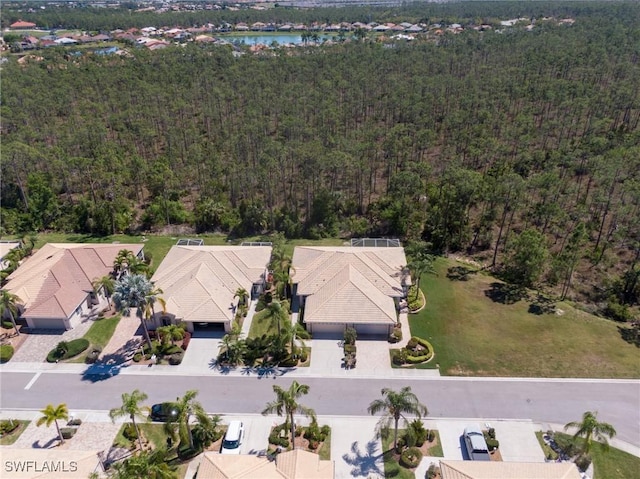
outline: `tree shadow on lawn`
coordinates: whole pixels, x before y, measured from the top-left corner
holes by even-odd
[[[453,281],[468,281],[470,275],[477,274],[478,271],[465,266],[454,266],[447,269],[447,278]]]
[[[484,294],[493,301],[499,303],[507,305],[514,304],[523,299],[528,299],[528,294],[525,288],[515,285],[504,283],[494,282],[490,284],[490,289],[484,291]]]
[[[352,467],[351,476],[356,477],[369,477],[370,474],[378,475],[384,477],[384,470],[383,453],[378,451],[379,441],[371,440],[366,444],[364,452],[360,451],[357,440],[351,444],[351,454],[344,454],[341,458]]]

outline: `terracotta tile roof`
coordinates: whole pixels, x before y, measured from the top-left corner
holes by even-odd
[[[305,301],[305,322],[392,323],[396,321],[396,310],[393,298],[402,297],[404,294],[401,282],[401,272],[406,263],[406,259],[403,248],[335,247],[296,247],[293,256],[293,281],[297,283],[297,294],[307,297]]]
[[[575,464],[570,462],[558,463],[541,463],[477,461],[450,461],[440,461],[440,466],[442,479],[580,479],[580,474]]]
[[[208,452],[204,454],[198,470],[198,479],[334,479],[334,461],[321,460],[317,454],[300,449],[281,453],[277,456],[275,461],[271,461],[267,458],[253,455],[222,455]]]
[[[185,320],[200,322],[223,322],[231,320],[233,316],[230,307],[234,300],[234,295],[238,288],[243,288],[250,292],[253,285],[262,281],[271,255],[271,247],[265,246],[173,246],[152,278],[155,285],[163,290],[163,296],[167,304],[167,311]]]
[[[17,295],[24,301],[25,309],[23,316],[35,318],[68,318],[85,299],[92,288],[92,281],[108,274],[113,270],[113,262],[120,250],[127,249],[138,255],[143,245],[127,244],[57,244],[49,243],[24,262],[16,271],[9,276],[6,289]]]
[[[37,27],[35,23],[20,20],[10,25],[10,28],[32,28]]]
[[[85,479],[94,471],[99,470],[98,451],[62,450],[58,448],[46,449],[13,449],[1,448],[0,453],[0,461],[3,466],[3,470],[7,475],[1,477],[9,477],[17,479],[56,479],[62,477],[66,479]],[[24,467],[20,470],[14,469],[10,471],[6,469],[7,464],[19,464],[26,465],[31,460],[31,467]]]

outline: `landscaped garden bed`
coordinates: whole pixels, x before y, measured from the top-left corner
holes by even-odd
[[[24,431],[29,424],[31,422],[29,421],[13,419],[0,420],[0,445],[10,445],[14,443],[20,436]]]
[[[413,336],[403,348],[390,350],[392,366],[398,367],[402,366],[404,367],[427,363],[433,359],[434,355],[434,349],[430,342],[422,338]]]
[[[329,460],[331,447],[331,431],[328,425],[320,426],[314,420],[308,427],[296,426],[293,448],[291,445],[290,438],[290,428],[288,423],[281,424],[272,428],[269,438],[268,450],[272,453],[281,450],[301,449],[319,454],[321,460]]]
[[[427,456],[432,457],[443,457],[443,453],[438,432],[437,430],[428,430],[414,422],[410,425],[418,430],[412,434],[413,438],[409,438],[407,429],[398,430],[399,439],[398,444],[398,450],[393,450],[393,431],[389,431],[388,436],[383,436],[382,441],[385,470],[385,476],[408,479],[415,477],[414,472],[419,465],[423,457]]]

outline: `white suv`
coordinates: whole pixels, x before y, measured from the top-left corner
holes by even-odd
[[[221,454],[240,454],[240,446],[244,438],[244,424],[240,421],[231,421],[227,429],[224,439],[222,443]]]

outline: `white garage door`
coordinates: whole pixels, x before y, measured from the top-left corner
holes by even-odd
[[[61,319],[32,318],[31,318],[26,318],[28,325],[31,329],[59,329],[64,330],[65,328],[64,321]]]
[[[345,323],[313,323],[311,326],[312,333],[314,337],[325,336],[343,335],[345,328]],[[353,324],[357,332],[358,336],[371,336],[379,338],[386,338],[389,334],[390,329],[388,325],[372,324]]]

